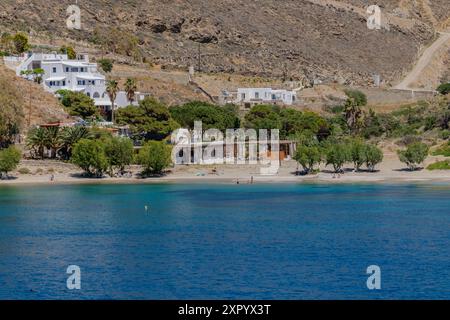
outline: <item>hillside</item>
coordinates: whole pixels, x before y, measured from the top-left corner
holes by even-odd
[[[48,93],[43,90],[42,86],[30,81],[17,77],[14,72],[8,69],[3,65],[3,61],[0,61],[0,90],[8,93],[15,98],[14,100],[22,106],[23,114],[22,127],[26,131],[35,125],[46,123],[52,121],[62,121],[67,120],[68,115],[63,109],[59,101],[55,98],[53,94]]]
[[[199,66],[203,72],[220,72],[254,76],[333,81],[354,85],[366,85],[371,82],[372,74],[377,73],[388,83],[398,80],[410,69],[423,49],[435,39],[435,32],[448,26],[450,3],[446,0],[427,1],[383,0],[372,1],[381,5],[384,15],[384,23],[389,22],[389,27],[376,31],[367,29],[365,8],[370,4],[363,0],[332,1],[326,0],[275,0],[255,1],[233,0],[101,0],[79,1],[82,12],[82,31],[70,31],[65,26],[66,8],[74,1],[14,0],[0,0],[0,24],[6,30],[23,30],[31,33],[32,37],[46,37],[51,40],[60,39],[74,39],[84,44],[93,44],[105,54],[112,53],[121,54],[161,65],[167,69],[185,69],[191,65]]]

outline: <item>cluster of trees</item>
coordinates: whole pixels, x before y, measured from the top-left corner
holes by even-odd
[[[61,128],[57,126],[52,127],[40,127],[30,130],[27,136],[26,144],[31,153],[32,157],[40,159],[44,159],[46,156],[50,158],[54,159],[58,156],[63,159],[67,160],[71,158],[73,146],[80,140],[91,137],[91,132],[85,127],[79,127]]]
[[[323,162],[327,165],[332,165],[336,173],[342,172],[345,164],[350,162],[353,163],[355,171],[360,171],[364,163],[369,171],[374,171],[376,166],[383,160],[383,153],[377,146],[365,142],[361,139],[357,138],[339,141],[334,138],[320,142],[318,140],[305,138],[299,141],[299,145],[295,154],[294,158],[303,168],[306,174],[314,172],[314,168]]]
[[[162,141],[150,141],[142,147],[138,154],[134,156],[132,141],[127,138],[111,137],[100,139],[82,139],[75,144],[71,161],[82,169],[88,176],[95,177],[102,177],[106,172],[111,176],[124,173],[126,167],[133,163],[139,164],[143,166],[143,175],[161,175],[171,162],[171,147]]]
[[[301,132],[307,132],[312,134],[318,138],[321,141],[327,138],[331,134],[330,127],[326,119],[316,113],[308,111],[302,112],[294,109],[280,108],[279,106],[267,105],[256,105],[246,115],[244,121],[244,126],[248,128],[252,128],[257,131],[260,129],[280,129],[280,139],[292,137]]]
[[[131,140],[127,138],[114,137],[108,136],[110,137],[99,139],[80,139],[74,146],[71,161],[82,169],[89,176],[102,177],[106,171],[110,176],[114,176],[117,173],[124,173],[125,167],[131,164],[133,159],[133,145]]]
[[[165,168],[171,164],[171,148],[167,145],[165,141],[150,141],[144,145],[136,157],[134,155],[134,147],[131,139],[122,137],[113,137],[111,133],[104,129],[95,128],[89,129],[83,126],[66,128],[61,128],[56,127],[41,127],[31,130],[27,138],[27,146],[35,158],[42,159],[46,157],[53,159],[58,157],[62,159],[70,161],[80,167],[88,176],[97,177],[101,177],[106,173],[112,176],[124,173],[125,167],[133,163],[142,165],[144,169],[144,174],[161,174]]]

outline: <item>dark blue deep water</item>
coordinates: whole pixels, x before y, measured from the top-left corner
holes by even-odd
[[[88,185],[36,187],[0,186],[0,299],[303,299],[439,299],[450,298],[450,185],[182,185],[163,184],[159,185]],[[66,267],[77,264],[81,269],[81,290],[69,290],[66,286]],[[367,290],[366,267],[377,264],[381,269],[381,290]]]

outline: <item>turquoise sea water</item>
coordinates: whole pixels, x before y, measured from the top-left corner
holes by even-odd
[[[19,187],[15,186],[0,187],[0,299],[303,299],[450,299],[450,185],[236,185],[162,185],[92,185]],[[81,290],[69,290],[66,286],[66,267],[77,264],[81,269]],[[381,269],[381,290],[368,291],[366,267],[377,264]]]

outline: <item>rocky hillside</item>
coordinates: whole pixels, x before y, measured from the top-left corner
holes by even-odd
[[[78,0],[82,13],[82,31],[71,31],[66,28],[66,9],[74,0],[45,1],[41,0],[0,0],[0,25],[6,30],[23,30],[40,37],[46,35],[50,38],[70,38],[94,44],[106,53],[113,52],[163,65],[168,68],[185,68],[191,65],[198,66],[205,72],[220,72],[298,79],[336,81],[343,83],[364,85],[370,83],[372,74],[379,73],[386,82],[397,80],[410,69],[421,49],[434,39],[436,30],[447,27],[450,14],[450,2],[446,0],[345,0],[341,1],[319,0],[266,0],[262,1],[230,0]],[[376,31],[368,29],[366,25],[366,7],[372,4],[379,4],[383,13],[383,29]]]
[[[42,88],[42,86],[30,81],[17,77],[15,73],[4,66],[2,60],[0,63],[0,93],[7,93],[18,104],[22,118],[22,128],[25,132],[30,128],[37,125],[54,121],[70,121],[69,117],[57,99],[52,94],[45,92]]]

